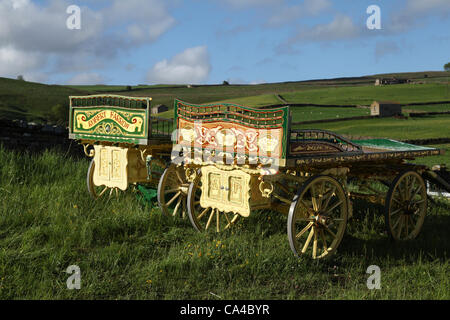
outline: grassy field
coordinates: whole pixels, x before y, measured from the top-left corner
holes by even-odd
[[[59,106],[66,108],[61,111],[66,112],[70,95],[85,95],[90,93],[79,89],[56,85],[48,85],[4,78],[0,78],[0,118],[17,119],[26,119],[41,122],[49,118],[49,115],[54,107]]]
[[[427,105],[407,106],[403,107],[403,113],[420,112],[449,112],[450,110],[450,104],[439,104],[437,105]]]
[[[352,117],[362,116],[366,116],[370,115],[370,109],[360,108],[346,108],[324,107],[291,107],[292,115],[292,121],[295,122],[307,121],[327,119],[332,119]]]
[[[447,168],[450,167],[450,144],[441,144],[437,145],[427,145],[427,147],[431,147],[440,149],[444,151],[444,154],[441,155],[428,157],[418,158],[411,162],[416,163],[424,164],[430,167],[434,166],[435,165],[441,165],[443,164],[447,166]]]
[[[385,233],[381,208],[363,203],[355,203],[355,212],[337,254],[328,260],[319,262],[295,258],[289,248],[286,233],[286,218],[282,215],[258,213],[240,221],[236,227],[228,232],[204,234],[196,232],[186,220],[164,217],[159,211],[140,204],[131,190],[118,199],[91,200],[84,186],[88,161],[66,158],[57,152],[47,152],[41,155],[18,154],[0,149],[0,192],[4,198],[0,203],[0,299],[220,299],[279,299],[450,299],[448,247],[450,220],[450,203],[440,200],[430,205],[425,225],[419,238],[411,242],[395,243],[389,241]],[[65,286],[69,275],[64,272],[69,265],[78,265],[81,270],[81,290],[69,290]],[[366,270],[369,265],[378,265],[381,270],[381,290],[369,290],[366,285],[367,277]]]
[[[444,100],[450,100],[447,85],[443,83],[450,73],[442,72],[420,72],[413,73],[378,75],[351,78],[331,79],[252,85],[208,85],[187,87],[187,85],[145,85],[131,86],[132,91],[128,91],[126,85],[96,85],[76,86],[48,85],[4,78],[0,78],[0,117],[12,119],[19,118],[40,122],[60,120],[64,120],[67,114],[68,102],[68,95],[82,95],[110,93],[114,94],[153,97],[153,105],[164,104],[171,108],[175,98],[194,103],[205,103],[221,101],[233,102],[249,106],[260,106],[281,103],[275,96],[279,93],[290,103],[345,104],[369,104],[374,100],[396,100],[400,102],[420,102]],[[393,77],[431,81],[427,85],[399,85],[380,87],[373,86],[375,79],[381,77]],[[163,116],[171,116],[170,112]],[[429,78],[424,78],[426,73]]]
[[[306,88],[301,91],[287,92],[282,94],[282,97],[289,103],[309,104],[307,103],[318,104],[345,105],[364,105],[369,106],[374,100],[383,101],[395,101],[401,103],[428,102],[441,101],[450,101],[450,91],[447,90],[447,85],[440,83],[431,83],[429,84],[408,84],[385,86],[375,86],[371,85],[361,86],[329,86],[321,88]],[[273,103],[273,98],[268,95],[260,95],[262,96],[242,99],[234,99],[234,103],[244,104],[250,102],[250,106],[268,105]]]
[[[322,123],[296,126],[296,128],[311,129],[324,129],[337,132],[343,134],[354,136],[365,136],[386,138],[390,138],[399,140],[412,139],[422,139],[450,137],[450,115],[439,115],[437,116],[431,116],[423,118],[410,118],[406,119],[386,118],[347,121],[327,123]]]

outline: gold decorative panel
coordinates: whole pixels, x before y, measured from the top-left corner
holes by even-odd
[[[208,207],[216,208],[221,211],[238,213],[246,218],[250,213],[250,205],[249,201],[250,195],[250,185],[251,175],[240,170],[233,170],[227,171],[221,170],[213,166],[202,167],[202,195],[200,201],[200,205],[205,208]]]
[[[127,167],[128,162],[127,157],[128,149],[126,148],[114,147],[98,145],[94,145],[95,150],[95,154],[94,158],[95,166],[93,179],[94,185],[99,186],[104,185],[112,188],[116,187],[122,190],[126,190],[128,186]]]
[[[243,195],[245,187],[243,184],[244,184],[244,179],[241,177],[233,176],[229,176],[229,185],[228,200],[230,203],[234,203],[240,205],[242,205],[244,200]]]
[[[223,188],[221,179],[221,175],[216,173],[209,173],[208,182],[209,186],[208,191],[208,197],[215,200],[220,201],[222,197],[221,187]]]

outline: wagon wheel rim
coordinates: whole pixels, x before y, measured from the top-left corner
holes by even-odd
[[[96,186],[93,181],[95,165],[95,163],[94,159],[92,159],[89,166],[87,174],[87,188],[89,193],[93,199],[105,198],[109,198],[114,197],[118,198],[123,192],[124,191],[117,187],[109,187],[104,185],[100,186]]]
[[[207,232],[213,230],[218,233],[230,229],[236,222],[239,219],[240,215],[236,213],[231,213],[222,211],[216,208],[208,207],[203,207],[200,205],[201,189],[201,176],[199,173],[189,188],[187,200],[187,209],[189,218],[194,228],[200,232]]]
[[[417,237],[423,225],[427,210],[427,193],[425,183],[421,175],[414,171],[407,171],[398,175],[391,185],[386,198],[385,217],[386,228],[391,239],[396,240],[411,240]]]
[[[168,215],[186,217],[186,200],[189,183],[187,180],[183,166],[176,166],[175,164],[171,164],[168,168],[166,168],[161,177],[158,184],[157,195],[158,204],[163,214]]]
[[[344,235],[348,217],[348,199],[343,187],[336,179],[328,176],[317,176],[306,181],[299,190],[292,203],[289,210],[287,231],[290,245],[292,251],[298,257],[306,255],[311,255],[312,259],[321,259],[331,255],[335,252],[341,241]]]

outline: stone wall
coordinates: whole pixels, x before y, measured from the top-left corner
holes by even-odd
[[[79,145],[75,141],[68,139],[68,129],[64,127],[55,125],[46,125],[29,122],[22,120],[12,120],[14,121],[0,119],[0,144],[1,144],[8,149],[25,150],[32,152],[38,152],[43,150],[56,148],[68,153],[77,154],[83,154],[83,148]]]

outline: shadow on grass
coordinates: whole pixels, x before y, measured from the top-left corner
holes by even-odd
[[[448,253],[450,238],[448,231],[450,228],[450,215],[446,215],[449,211],[450,205],[447,203],[436,203],[429,211],[421,231],[416,239],[405,241],[393,241],[387,234],[383,225],[383,229],[378,228],[378,234],[365,235],[356,233],[346,233],[339,249],[339,254],[346,255],[353,255],[380,259],[391,258],[395,260],[404,259],[411,261],[416,261],[420,259],[445,261],[448,260]],[[382,211],[378,214],[382,216]],[[379,217],[383,219],[384,223],[384,217]]]

